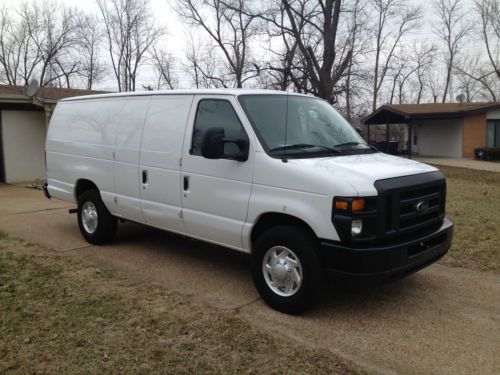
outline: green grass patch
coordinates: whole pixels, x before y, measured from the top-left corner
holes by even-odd
[[[490,172],[461,168],[438,166],[447,177],[447,214],[455,223],[453,244],[448,254],[441,262],[445,264],[485,270],[500,270],[500,173]]]
[[[340,374],[355,373],[353,367],[329,352],[302,348],[277,335],[271,335],[251,327],[232,312],[193,304],[186,297],[147,285],[138,284],[79,262],[70,256],[55,255],[51,250],[6,238],[0,241],[0,374],[50,373],[75,374],[152,374],[161,373],[184,374],[257,373],[268,374],[317,373]]]

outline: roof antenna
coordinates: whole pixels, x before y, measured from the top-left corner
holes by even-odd
[[[464,94],[460,94],[456,97],[456,101],[460,103],[460,104],[464,103],[465,99],[465,95]]]

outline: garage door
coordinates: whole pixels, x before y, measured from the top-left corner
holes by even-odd
[[[418,155],[427,156],[457,158],[462,158],[462,119],[441,119],[439,120],[422,120],[418,127]]]
[[[41,180],[45,179],[45,167],[44,156],[46,129],[44,112],[30,111],[21,111],[1,110],[1,123],[3,166],[3,180],[8,183]]]

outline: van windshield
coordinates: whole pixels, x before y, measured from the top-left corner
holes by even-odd
[[[291,95],[240,95],[239,100],[246,114],[255,130],[260,141],[268,154],[275,157],[281,157],[285,156],[295,158],[324,157],[324,155],[373,153],[374,152],[351,125],[327,102],[317,98]]]

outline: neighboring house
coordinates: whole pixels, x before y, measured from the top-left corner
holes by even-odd
[[[500,147],[500,102],[491,102],[489,103],[441,103],[385,105],[363,119],[369,130],[371,125],[386,124],[387,140],[389,140],[390,124],[408,124],[404,137],[411,146],[409,153],[424,156],[459,158],[474,158],[474,149],[481,147]]]
[[[86,90],[55,88],[51,87],[33,88],[33,96],[27,96],[28,86],[22,86],[0,85],[0,182],[12,183],[45,179],[45,157],[44,153],[47,128],[51,114],[55,107],[57,100],[74,96],[93,94],[98,92]]]

